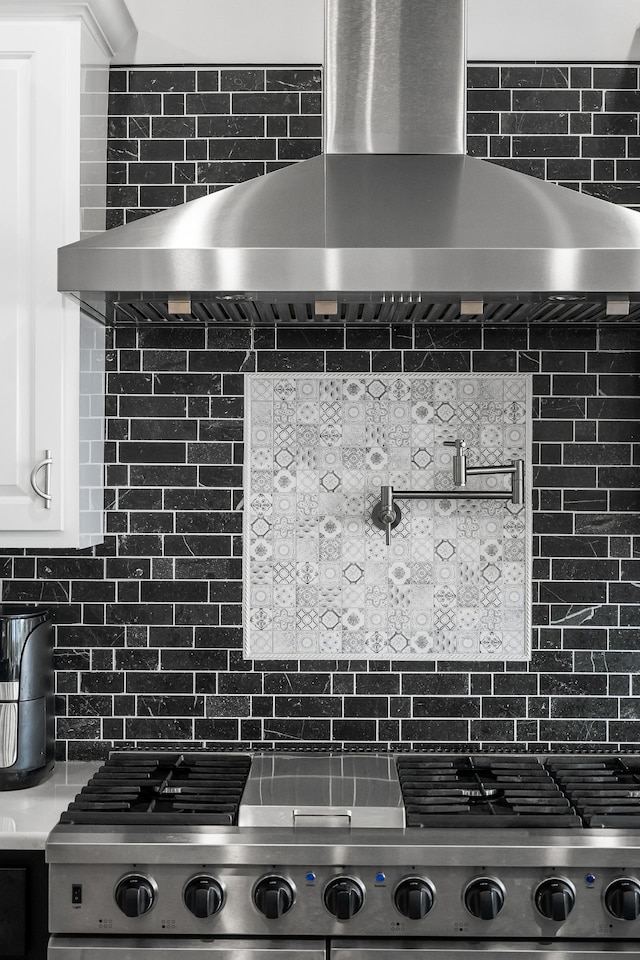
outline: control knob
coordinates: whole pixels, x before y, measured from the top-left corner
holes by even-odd
[[[222,907],[224,895],[221,885],[212,877],[203,875],[194,878],[187,883],[183,895],[185,904],[188,910],[197,918],[207,918],[218,912]]]
[[[426,916],[432,908],[434,903],[434,891],[432,885],[427,881],[418,877],[411,877],[402,881],[395,890],[394,899],[396,907],[403,916],[413,920],[419,920]]]
[[[605,907],[614,918],[628,921],[637,919],[640,915],[640,885],[637,880],[630,878],[622,878],[614,881],[610,884],[605,893]]]
[[[503,907],[505,898],[504,889],[498,881],[490,878],[480,878],[471,882],[466,889],[464,896],[465,906],[472,915],[481,920],[490,920],[495,919]]]
[[[559,922],[565,921],[568,917],[575,904],[575,894],[574,889],[568,881],[558,878],[551,878],[542,882],[538,887],[535,893],[535,905],[539,912],[548,919]]]
[[[360,911],[364,903],[364,889],[360,882],[350,877],[340,876],[330,881],[327,885],[324,892],[324,903],[329,912],[339,920],[348,920]]]
[[[266,877],[259,882],[254,891],[254,901],[258,909],[269,919],[277,919],[292,908],[294,900],[294,891],[292,885],[284,878],[276,875]]]
[[[115,901],[122,912],[128,917],[139,917],[149,912],[154,904],[157,891],[155,883],[147,877],[132,874],[119,881],[114,892]]]

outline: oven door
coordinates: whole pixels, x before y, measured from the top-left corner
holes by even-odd
[[[47,872],[43,851],[16,850],[12,851],[0,850],[0,957],[7,957],[11,960],[43,960],[46,956],[48,933]]]
[[[551,942],[523,941],[495,941],[487,940],[469,941],[389,940],[385,939],[367,940],[333,939],[331,943],[330,960],[398,960],[400,953],[408,953],[407,960],[489,960],[489,954],[497,960],[640,960],[640,943],[617,941],[578,941],[560,940]]]
[[[326,941],[318,939],[303,940],[285,939],[254,939],[173,937],[156,938],[142,937],[91,937],[51,936],[49,944],[47,960],[327,960]]]

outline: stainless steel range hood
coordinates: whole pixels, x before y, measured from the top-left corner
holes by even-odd
[[[261,322],[329,320],[376,321],[500,320],[629,318],[629,301],[640,301],[640,217],[634,212],[465,155],[466,0],[326,0],[325,154],[60,249],[58,289],[73,293],[93,311],[117,321],[208,321]]]

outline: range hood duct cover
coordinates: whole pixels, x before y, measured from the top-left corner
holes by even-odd
[[[279,304],[275,313],[295,321],[301,305],[334,300],[342,304],[460,304],[460,300],[499,304],[544,303],[548,298],[576,296],[598,306],[596,314],[606,316],[605,299],[640,301],[640,218],[636,212],[465,155],[466,0],[326,0],[325,154],[62,248],[59,254],[59,289],[76,295],[94,314],[131,321],[137,310],[141,320],[153,320],[158,302],[251,303],[250,316],[260,313],[259,304]],[[336,317],[348,323],[353,310],[342,307]],[[213,310],[211,322],[220,322],[222,310]]]

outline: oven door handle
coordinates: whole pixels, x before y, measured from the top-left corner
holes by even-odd
[[[352,811],[346,808],[317,806],[319,807],[304,807],[293,809],[293,827],[350,827],[352,822]]]
[[[330,942],[331,960],[399,960],[408,949],[409,960],[477,960],[481,957],[515,960],[603,960],[636,960],[638,952],[631,943],[626,943],[596,940],[584,941],[559,939],[545,943],[537,941],[494,941],[487,938],[474,943],[462,940],[431,940],[426,937],[408,941],[386,939],[332,938]]]
[[[282,960],[284,943],[289,955],[301,960],[326,960],[326,945],[324,940],[317,939],[308,941],[267,939],[250,940],[229,938],[201,939],[197,937],[159,938],[142,936],[130,937],[108,936],[83,937],[54,935],[50,938],[46,960]]]

